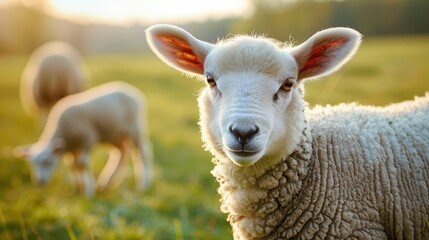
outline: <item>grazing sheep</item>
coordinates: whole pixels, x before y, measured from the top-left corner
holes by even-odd
[[[166,63],[184,72],[195,75],[203,75],[208,83],[198,98],[202,138],[207,149],[215,156],[213,174],[220,184],[221,210],[228,214],[228,221],[232,224],[234,239],[429,239],[429,93],[424,97],[383,108],[350,104],[309,109],[303,99],[303,84],[306,80],[331,74],[352,57],[360,42],[361,35],[350,28],[333,28],[318,32],[302,44],[294,47],[261,37],[239,36],[221,41],[215,45],[198,40],[182,29],[167,25],[157,25],[147,29],[147,39],[153,51]]]
[[[98,179],[98,186],[101,190],[105,189],[125,157],[125,154],[131,145],[137,153],[133,160],[137,184],[137,187],[143,189],[147,187],[151,177],[151,169],[152,159],[151,144],[148,138],[148,131],[147,124],[143,110],[144,96],[139,90],[127,84],[119,82],[113,82],[96,87],[83,92],[65,97],[56,104],[49,115],[45,129],[37,143],[27,146],[18,147],[15,151],[17,156],[28,158],[32,171],[33,179],[40,183],[46,182],[50,177],[61,156],[65,153],[71,153],[73,157],[73,167],[76,172],[79,189],[83,190],[87,196],[93,196],[94,186],[89,167],[89,160],[90,150],[98,143],[110,143],[115,147],[110,156]]]
[[[86,80],[86,75],[83,68],[81,58],[78,52],[71,46],[67,43],[63,42],[49,42],[37,48],[31,56],[24,70],[21,81],[20,90],[20,95],[21,101],[25,110],[29,115],[36,114],[41,118],[44,124],[49,111],[57,101],[66,96],[82,91]]]

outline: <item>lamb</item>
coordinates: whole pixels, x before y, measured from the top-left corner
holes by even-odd
[[[111,82],[61,99],[53,108],[48,118],[46,126],[40,138],[35,144],[17,147],[14,154],[19,157],[26,157],[29,161],[33,178],[37,183],[44,183],[49,180],[55,167],[63,154],[70,153],[73,157],[73,167],[77,175],[77,183],[80,190],[84,192],[86,196],[91,197],[94,193],[94,182],[89,167],[89,160],[90,150],[98,143],[109,143],[115,147],[110,154],[109,158],[98,179],[98,190],[104,190],[112,179],[126,156],[127,150],[133,148],[136,153],[133,160],[136,181],[138,189],[147,189],[151,176],[152,154],[151,145],[148,135],[148,128],[144,110],[144,96],[138,89],[122,82]]]
[[[87,77],[83,67],[82,60],[78,52],[70,45],[64,42],[55,41],[46,43],[36,49],[30,58],[23,72],[20,87],[20,98],[25,111],[29,115],[38,115],[44,124],[48,113],[54,104],[63,97],[82,91],[87,80]]]
[[[234,239],[429,239],[429,95],[386,107],[362,106],[355,103],[309,109],[303,98],[303,84],[308,80],[323,77],[336,71],[353,56],[361,41],[361,35],[351,28],[333,28],[320,31],[298,46],[293,46],[259,36],[237,36],[212,44],[199,40],[181,28],[169,25],[155,25],[146,30],[148,43],[157,56],[169,65],[190,75],[204,77],[208,85],[201,91],[198,101],[202,139],[207,150],[214,154],[212,173],[220,184],[221,210],[228,214],[228,221],[232,224]]]

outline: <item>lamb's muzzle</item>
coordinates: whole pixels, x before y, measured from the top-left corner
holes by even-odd
[[[235,116],[239,114],[234,113],[231,118],[226,117],[227,121],[222,121],[221,125],[222,143],[223,149],[226,155],[234,161],[237,165],[244,166],[252,165],[259,160],[263,153],[267,139],[263,133],[261,133],[259,125],[254,123],[260,123],[258,119],[251,115],[241,115],[241,117]]]

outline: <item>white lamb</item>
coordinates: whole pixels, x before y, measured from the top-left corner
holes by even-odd
[[[98,179],[98,186],[100,190],[105,189],[125,158],[127,150],[132,146],[137,154],[133,159],[137,185],[138,189],[145,189],[148,185],[151,178],[152,151],[150,141],[148,137],[148,129],[144,109],[144,96],[139,90],[125,83],[119,82],[114,82],[98,86],[80,93],[68,96],[60,100],[53,108],[49,115],[46,126],[39,140],[34,144],[16,148],[15,152],[17,156],[29,158],[33,179],[40,183],[48,181],[52,174],[55,167],[64,153],[71,153],[73,157],[73,167],[77,174],[78,187],[88,196],[92,196],[94,192],[94,183],[89,167],[89,158],[91,149],[98,143],[111,143],[115,148],[110,154],[109,159]]]
[[[83,67],[80,55],[72,46],[64,42],[49,42],[36,49],[30,58],[22,74],[20,89],[20,95],[21,101],[26,112],[30,115],[34,114],[39,116],[44,123],[49,111],[56,102],[65,96],[82,91],[87,80],[86,74]]]
[[[335,71],[350,58],[359,46],[361,35],[350,28],[333,28],[318,32],[301,45],[291,46],[261,37],[238,36],[212,44],[198,40],[182,29],[167,25],[157,25],[147,29],[147,39],[152,49],[163,61],[177,69],[193,75],[203,75],[208,83],[199,96],[200,122],[202,137],[206,147],[215,157],[213,174],[220,184],[221,210],[228,213],[228,221],[232,224],[234,239],[429,239],[429,93],[424,97],[383,108],[350,104],[308,109],[303,99],[303,83],[309,79],[325,76]]]

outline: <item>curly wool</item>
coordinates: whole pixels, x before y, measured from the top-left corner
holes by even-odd
[[[389,239],[393,238],[424,239],[429,238],[429,229],[422,220],[429,215],[429,93],[425,97],[383,108],[346,104],[324,107],[319,106],[309,111],[307,115],[308,123],[299,144],[294,152],[263,172],[258,172],[257,166],[246,168],[238,168],[230,164],[215,161],[216,165],[212,172],[220,184],[221,210],[229,214],[228,221],[233,225],[234,239],[263,239],[294,238],[307,239],[331,237],[342,239],[352,237],[360,239]]]
[[[284,219],[284,214],[287,210],[288,203],[295,199],[303,184],[309,170],[309,166],[312,148],[311,141],[311,136],[307,128],[305,129],[300,143],[292,154],[282,159],[281,161],[267,169],[264,173],[259,176],[250,175],[243,169],[236,169],[233,165],[222,163],[215,160],[217,164],[211,172],[220,184],[218,191],[222,195],[221,204],[221,210],[229,214],[228,219],[234,227],[234,238],[238,240],[242,236],[257,238],[264,236],[273,231]]]

